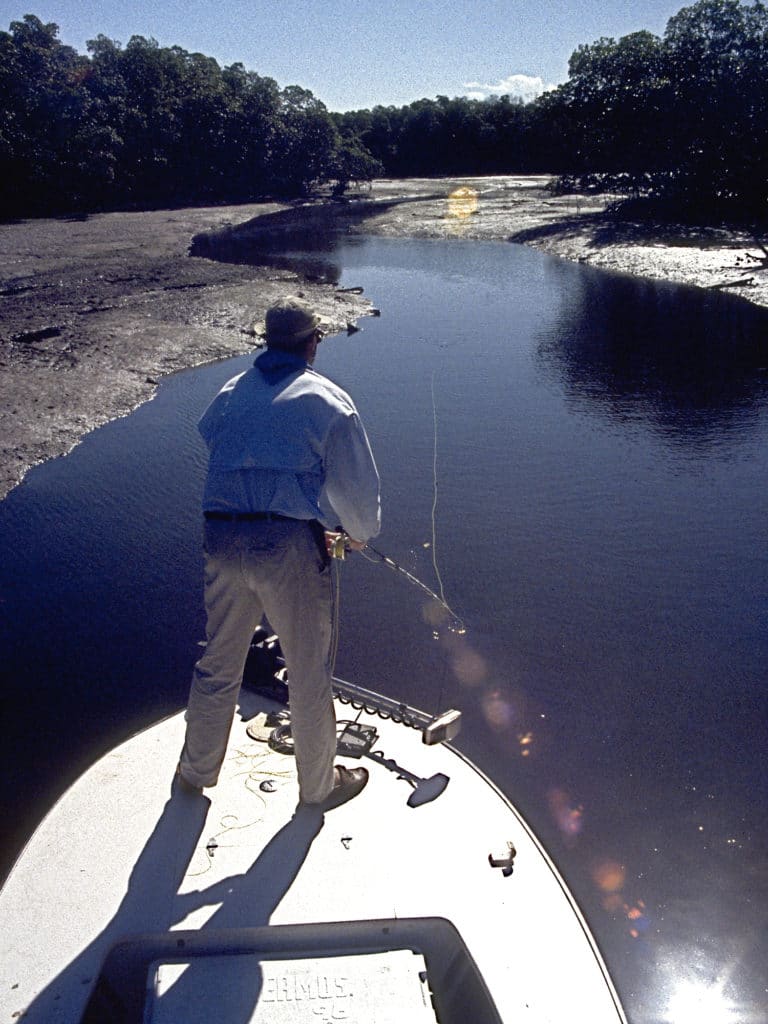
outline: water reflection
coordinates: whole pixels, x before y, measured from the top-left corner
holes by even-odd
[[[722,444],[724,435],[743,432],[754,422],[768,395],[768,312],[721,293],[675,287],[662,283],[612,276],[607,288],[605,274],[586,269],[576,278],[570,276],[556,324],[539,335],[537,354],[541,366],[563,384],[570,403],[577,410],[605,416],[624,424],[640,423],[655,430],[668,441],[688,445]],[[553,262],[551,272],[558,277],[569,271]]]
[[[469,720],[469,752],[480,764],[493,765],[493,777],[527,813],[527,804],[541,795],[549,811],[551,830],[537,820],[537,830],[558,864],[567,864],[567,876],[619,979],[631,976],[636,987],[621,989],[631,1021],[655,1024],[763,1024],[759,980],[765,971],[759,960],[764,941],[760,934],[766,861],[758,868],[753,845],[736,842],[724,818],[721,795],[705,794],[694,812],[665,814],[663,807],[675,785],[669,772],[665,783],[630,800],[626,779],[606,775],[606,764],[594,747],[601,742],[599,726],[565,742],[562,737],[577,728],[572,708],[566,710],[534,669],[526,668],[514,654],[469,628],[463,637],[441,637],[440,646],[455,689],[446,700],[463,708]],[[738,846],[748,853],[756,877],[738,883],[729,852]],[[567,751],[575,742],[593,770],[587,774]],[[628,750],[625,771],[630,778],[638,769],[638,759]],[[703,837],[697,851],[690,848],[692,832]],[[581,882],[579,867],[591,884],[591,892]],[[643,774],[644,786],[653,787],[652,774]],[[604,725],[607,732],[616,728],[612,721]]]
[[[295,271],[307,280],[336,285],[340,279],[342,270],[339,262],[333,259],[336,247],[330,236],[297,229],[290,232],[286,231],[279,234],[252,233],[240,227],[199,235],[194,238],[190,250],[190,255],[229,263],[266,266],[276,269]]]
[[[409,201],[401,199],[396,201],[366,201],[347,204],[341,201],[332,205],[316,205],[309,203],[268,215],[259,216],[249,221],[215,231],[203,232],[193,237],[188,255],[235,264],[265,266],[296,271],[306,279],[337,285],[342,273],[341,261],[336,256],[340,237],[352,226],[359,224],[372,215],[382,213],[391,207]],[[354,244],[354,239],[347,239],[347,243]]]

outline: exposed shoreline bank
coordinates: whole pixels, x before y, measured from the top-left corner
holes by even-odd
[[[80,219],[52,219],[0,225],[2,320],[0,338],[0,499],[19,483],[32,465],[67,452],[95,427],[126,414],[153,395],[159,378],[172,371],[247,352],[255,346],[251,327],[279,294],[300,290],[340,331],[373,311],[367,297],[339,291],[334,284],[300,278],[294,271],[202,258],[189,256],[192,238],[215,231],[219,239],[292,228],[314,218],[348,223],[348,229],[389,236],[521,241],[553,255],[607,269],[703,287],[721,287],[751,277],[753,282],[726,290],[768,308],[768,271],[754,270],[764,254],[748,234],[722,229],[665,228],[616,221],[608,214],[606,197],[551,196],[544,177],[498,177],[477,179],[380,181],[358,202],[318,204],[296,207],[271,203],[181,210],[100,214]]]

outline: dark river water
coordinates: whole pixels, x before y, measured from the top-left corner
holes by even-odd
[[[607,275],[506,244],[343,237],[301,257],[305,271],[365,290],[382,312],[358,333],[324,341],[316,366],[352,392],[367,426],[382,477],[384,526],[375,546],[440,592],[467,626],[462,636],[435,622],[423,592],[394,572],[354,555],[342,567],[339,675],[434,711],[460,706],[466,723],[458,744],[516,802],[554,857],[590,921],[633,1023],[712,1024],[766,1020],[768,867],[765,681],[768,662],[768,315],[723,296]],[[217,387],[251,362],[249,357],[169,377],[154,401],[89,436],[71,455],[38,468],[0,506],[3,707],[2,790],[6,808],[4,868],[58,793],[96,756],[133,731],[182,706],[203,629],[199,501],[205,466],[195,423]]]

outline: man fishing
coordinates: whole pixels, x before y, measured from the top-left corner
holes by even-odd
[[[301,802],[328,810],[356,796],[368,782],[368,771],[335,766],[336,726],[331,684],[331,645],[333,614],[328,528],[341,524],[349,547],[359,550],[380,530],[379,478],[366,433],[350,396],[312,368],[323,333],[320,318],[301,298],[288,297],[266,311],[266,350],[257,356],[251,369],[228,382],[205,411],[198,427],[209,449],[209,464],[203,499],[207,649],[195,667],[188,706],[186,736],[178,770],[181,785],[198,788],[215,785],[223,761],[251,638],[264,614],[278,635],[288,671],[291,721]]]

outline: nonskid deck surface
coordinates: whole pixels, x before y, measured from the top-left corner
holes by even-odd
[[[580,1009],[593,1024],[624,1019],[585,924],[549,860],[514,809],[472,765],[445,745],[423,746],[418,731],[336,704],[339,721],[357,718],[379,731],[372,753],[359,760],[340,756],[339,763],[368,766],[371,781],[360,796],[325,815],[298,811],[294,758],[247,736],[245,722],[273,705],[245,691],[218,786],[197,797],[170,787],[184,732],[183,714],[163,722],[130,739],[93,766],[65,795],[39,828],[0,893],[0,1023],[78,1021],[108,948],[127,935],[182,929],[217,930],[279,924],[441,916],[452,920],[480,969],[504,1021],[556,1022],[579,1018]],[[513,872],[489,865],[489,855],[503,863],[511,842],[517,850]]]

